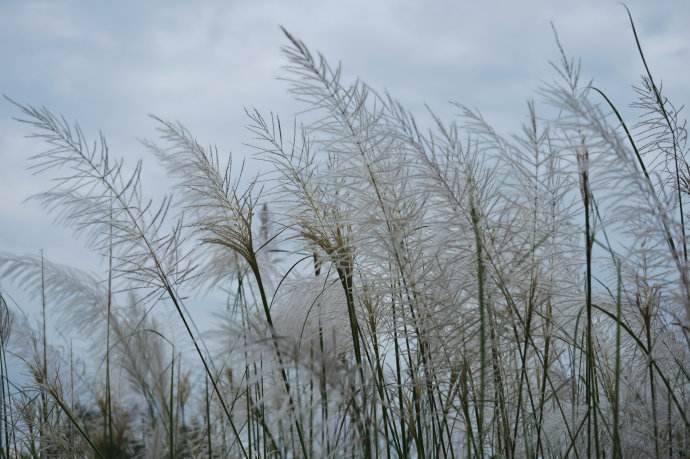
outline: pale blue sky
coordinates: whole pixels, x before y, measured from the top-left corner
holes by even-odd
[[[284,62],[279,48],[285,42],[277,25],[281,24],[334,61],[342,60],[346,77],[361,77],[378,89],[387,89],[411,108],[421,111],[425,102],[447,117],[456,112],[446,103],[451,99],[478,108],[501,129],[515,128],[523,118],[526,102],[540,82],[552,78],[547,61],[557,57],[549,23],[553,20],[569,53],[582,59],[584,76],[591,77],[619,103],[630,102],[630,87],[642,72],[624,10],[617,1],[384,1],[252,1],[164,2],[22,1],[0,0],[0,92],[26,104],[43,105],[81,123],[88,133],[103,129],[114,153],[133,163],[142,156],[150,183],[163,183],[153,161],[139,145],[137,139],[155,137],[154,126],[147,113],[182,121],[204,142],[213,143],[241,158],[247,151],[243,106],[253,106],[289,117],[300,109],[285,93],[286,84],[276,79]],[[26,157],[42,148],[37,142],[25,138],[26,128],[11,120],[17,110],[2,99],[0,103],[0,250],[34,254],[42,247],[51,259],[88,267],[95,265],[93,255],[72,239],[68,231],[54,225],[35,203],[21,203],[32,193],[50,186],[46,177],[34,177],[26,170]],[[683,103],[689,94],[690,46],[690,2],[630,1],[650,64],[676,102]]]

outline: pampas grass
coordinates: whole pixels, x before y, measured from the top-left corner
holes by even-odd
[[[633,108],[641,112],[640,122],[628,123],[604,89],[582,81],[580,68],[556,38],[555,80],[542,86],[538,101],[530,101],[522,132],[504,137],[476,110],[455,104],[459,116],[447,123],[430,111],[431,126],[425,129],[399,101],[359,80],[347,82],[344,71],[285,30],[285,82],[307,114],[286,124],[277,114],[246,108],[250,149],[266,165],[260,177],[243,178],[243,167],[214,147],[202,144],[180,123],[155,118],[160,139],[143,143],[174,180],[174,192],[157,202],[144,195],[141,161],[132,167],[112,155],[103,133],[91,141],[81,129],[46,109],[16,104],[20,119],[47,148],[30,159],[33,171],[54,177],[56,186],[35,196],[58,221],[70,227],[105,264],[102,272],[89,273],[37,257],[0,253],[1,280],[35,294],[44,307],[40,330],[16,317],[0,291],[0,457],[362,457],[366,458],[687,457],[690,450],[690,301],[684,204],[689,190],[685,124],[652,75],[631,17],[634,38],[645,73]],[[45,324],[52,319],[78,333],[89,327],[84,365],[49,345]],[[227,306],[207,335],[195,328],[193,303],[209,292],[227,294]],[[19,356],[30,370],[31,380],[15,384],[6,362]]]

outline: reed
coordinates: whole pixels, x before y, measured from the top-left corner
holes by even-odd
[[[142,142],[175,182],[170,194],[158,200],[145,196],[141,161],[131,167],[111,153],[102,133],[92,140],[77,126],[45,109],[15,103],[23,123],[46,148],[30,158],[33,171],[54,177],[56,186],[34,197],[104,262],[95,274],[53,262],[46,257],[0,253],[0,280],[35,295],[43,313],[37,327],[0,293],[0,459],[26,457],[246,457],[480,458],[687,457],[690,444],[690,323],[690,288],[684,206],[690,183],[685,124],[652,75],[631,15],[628,11],[644,74],[633,107],[642,117],[630,124],[604,89],[582,81],[580,64],[568,57],[557,35],[553,82],[544,84],[528,104],[523,130],[510,137],[497,132],[479,111],[455,104],[459,116],[446,122],[429,109],[430,126],[423,126],[394,96],[378,92],[360,80],[348,81],[343,71],[286,30],[284,81],[304,113],[287,124],[278,115],[247,108],[248,149],[265,165],[259,177],[248,177],[230,156],[197,140],[182,124],[154,117],[160,139]],[[209,292],[228,298],[209,334],[198,330],[192,317]],[[77,356],[60,350],[59,338],[47,338],[51,320],[61,324],[71,337],[88,327],[88,352]],[[31,380],[20,383],[11,378],[10,360],[30,369]]]

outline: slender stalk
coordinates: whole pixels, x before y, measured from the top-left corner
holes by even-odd
[[[205,410],[206,432],[207,450],[208,458],[211,459],[213,456],[212,442],[211,440],[212,436],[211,427],[211,416],[210,399],[208,381],[208,376],[204,374],[205,388],[204,396],[205,402]]]
[[[168,416],[169,434],[169,455],[170,459],[174,459],[175,455],[175,432],[174,403],[174,378],[175,356],[175,349],[173,344],[170,367],[169,396]]]
[[[110,204],[109,238],[108,245],[108,274],[107,297],[107,301],[106,340],[106,398],[105,402],[106,420],[106,436],[109,447],[114,446],[113,439],[112,398],[111,387],[111,348],[110,341],[112,313],[112,292],[113,258],[113,245],[112,198]]]
[[[46,316],[46,295],[45,278],[44,255],[43,250],[41,250],[41,300],[42,322],[42,354],[41,397],[41,412],[42,414],[40,428],[40,441],[41,457],[44,457],[46,453],[46,430],[48,426],[48,400],[45,387],[48,383],[47,345]]]
[[[9,326],[5,331],[5,320],[9,321],[9,309],[0,291],[0,328],[0,357],[0,411],[2,415],[2,420],[0,420],[0,451],[4,449],[4,454],[6,458],[10,458],[10,430],[11,426],[10,419],[8,415],[8,406],[11,402],[9,382],[9,378],[6,372],[4,363],[6,358],[6,344],[7,336],[4,335],[9,332]]]
[[[587,422],[587,453],[591,458],[593,445],[595,449],[596,458],[600,457],[597,395],[595,352],[593,338],[592,293],[592,259],[593,237],[590,220],[591,214],[591,195],[589,177],[589,153],[584,145],[578,155],[578,161],[580,165],[580,179],[585,221],[586,286],[586,302],[585,306],[586,314],[586,377],[585,382],[586,386]],[[595,441],[592,446],[592,437]]]
[[[477,265],[478,305],[480,317],[480,375],[477,422],[479,453],[480,458],[484,458],[484,408],[486,393],[487,354],[486,347],[486,310],[484,292],[484,263],[482,253],[482,246],[480,224],[480,217],[474,202],[471,197],[471,218],[475,241],[476,261]]]
[[[614,459],[622,459],[622,448],[620,434],[620,389],[621,367],[621,327],[622,317],[621,294],[622,286],[620,262],[615,261],[617,278],[616,301],[616,350],[614,376],[615,380],[614,385],[613,424],[613,455]]]

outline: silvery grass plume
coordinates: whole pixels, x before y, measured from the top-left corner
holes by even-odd
[[[66,167],[71,168],[76,175],[56,179],[56,185],[49,191],[35,196],[49,210],[55,212],[58,220],[74,228],[77,235],[85,235],[88,246],[107,256],[111,265],[110,271],[116,279],[123,279],[133,284],[135,288],[143,288],[147,298],[165,297],[173,306],[190,338],[210,380],[236,437],[239,438],[239,434],[213,376],[207,353],[196,338],[196,331],[178,289],[192,274],[194,266],[188,259],[192,251],[184,249],[185,234],[183,222],[179,219],[168,228],[166,218],[173,198],[167,197],[157,206],[143,196],[141,185],[141,161],[128,176],[123,170],[123,161],[112,161],[104,135],[100,135],[98,141],[90,144],[77,124],[73,127],[66,121],[55,116],[47,110],[16,104],[25,117],[21,121],[36,129],[34,136],[45,141],[50,147],[42,153],[32,157],[34,169],[39,172]],[[246,455],[243,445],[239,443],[242,453]]]
[[[55,376],[55,381],[72,381],[70,406],[87,405],[95,400],[104,404],[104,389],[100,384],[98,375],[103,373],[106,356],[111,354],[115,368],[113,384],[121,389],[113,392],[117,441],[123,445],[131,440],[134,422],[144,427],[148,433],[144,436],[144,448],[151,457],[164,450],[167,439],[166,429],[180,428],[169,424],[170,364],[171,355],[166,349],[165,338],[156,322],[149,314],[149,307],[130,293],[127,306],[113,305],[109,321],[107,314],[108,293],[105,283],[87,272],[48,261],[36,256],[20,256],[1,254],[0,259],[0,272],[4,278],[31,292],[40,292],[42,283],[44,293],[50,300],[51,316],[56,318],[57,325],[65,332],[79,332],[87,329],[93,331],[87,338],[87,358],[95,363],[77,378],[80,396],[74,397],[74,374],[64,375],[68,362],[62,361],[62,377]],[[24,357],[35,362],[33,373],[41,375],[40,354],[36,348],[38,338],[33,338],[34,357]],[[97,420],[83,419],[91,431],[99,429]],[[106,348],[106,326],[112,331],[113,339],[110,343],[110,348]],[[71,392],[62,387],[54,393],[67,399],[65,392]],[[94,438],[94,442],[106,446],[106,439]],[[91,397],[84,399],[84,391],[91,392]],[[50,358],[54,365],[62,359]],[[58,368],[49,368],[54,375]]]

